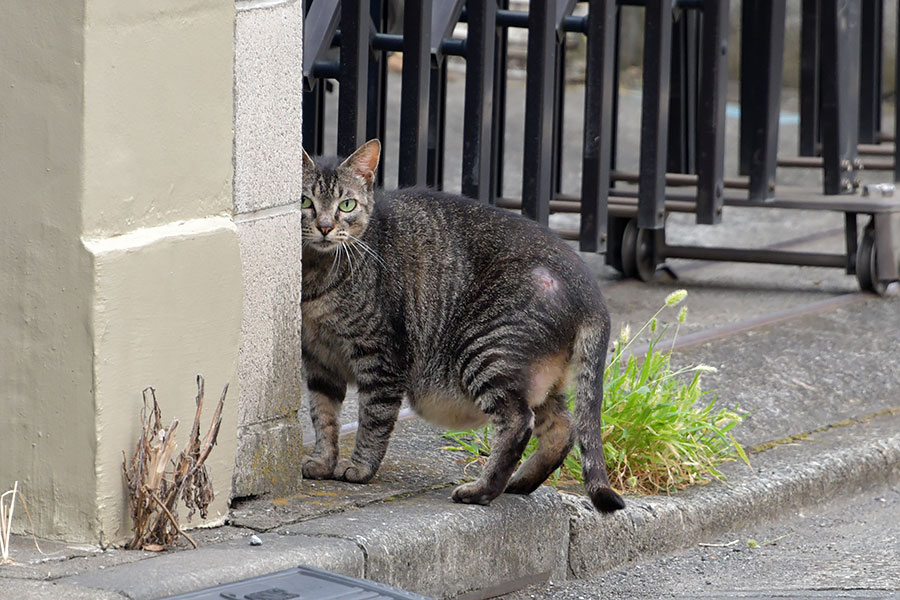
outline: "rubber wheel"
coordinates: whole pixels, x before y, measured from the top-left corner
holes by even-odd
[[[856,261],[856,271],[857,279],[861,289],[865,291],[870,291],[883,296],[888,288],[886,282],[878,281],[876,264],[877,256],[875,249],[875,238],[873,229],[867,228],[864,231],[857,250]]]
[[[642,229],[637,226],[636,220],[630,219],[623,232],[621,257],[622,271],[626,277],[639,279],[645,282],[650,281],[654,276],[656,271],[655,250],[654,246],[655,234],[654,230]]]
[[[635,255],[635,262],[637,270],[637,277],[642,281],[647,282],[653,279],[655,275],[657,266],[655,256],[655,230],[639,229],[637,231]]]
[[[638,269],[636,261],[636,255],[638,231],[637,223],[634,219],[630,219],[627,224],[623,232],[621,247],[621,271],[626,278],[636,278],[638,275]]]

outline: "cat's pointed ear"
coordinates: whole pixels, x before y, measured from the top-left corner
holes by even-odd
[[[364,144],[345,160],[341,163],[340,168],[350,170],[357,176],[365,180],[368,185],[374,184],[375,174],[379,161],[381,148],[379,140],[373,139]]]
[[[303,159],[303,171],[315,171],[315,166],[314,162],[305,149],[301,148]]]

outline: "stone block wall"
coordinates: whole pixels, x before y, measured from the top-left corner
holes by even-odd
[[[299,200],[301,196],[302,1],[298,0],[239,0],[236,4],[234,84],[234,219],[239,236],[244,292],[244,302],[239,361],[241,396],[238,418],[238,441],[233,492],[235,496],[287,491],[299,485],[302,436],[297,413],[300,405],[300,329],[301,245]]]

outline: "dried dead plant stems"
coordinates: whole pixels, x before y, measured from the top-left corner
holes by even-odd
[[[6,492],[0,495],[0,562],[4,563],[9,562],[9,539],[11,530],[17,491],[18,491],[18,481],[16,481],[13,489]],[[11,494],[11,498],[7,505],[6,497]]]
[[[125,547],[132,549],[160,550],[171,547],[180,534],[196,549],[197,543],[179,526],[176,503],[180,497],[188,510],[187,521],[199,510],[202,519],[206,517],[208,507],[216,495],[204,464],[216,442],[221,423],[222,411],[228,388],[226,384],[212,418],[209,430],[202,440],[200,436],[200,420],[204,399],[204,379],[198,375],[195,417],[186,448],[174,459],[178,420],[173,420],[167,429],[162,426],[162,417],[153,387],[143,390],[143,405],[141,413],[141,434],[130,462],[123,454],[123,468],[125,481],[129,496],[133,535]]]

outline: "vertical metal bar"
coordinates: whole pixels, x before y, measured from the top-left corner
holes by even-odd
[[[427,163],[426,184],[440,190],[443,185],[443,161],[444,155],[443,150],[444,144],[446,93],[445,89],[446,77],[445,62],[440,65],[433,65],[430,72],[427,149]]]
[[[894,112],[895,116],[894,123],[894,142],[895,146],[894,159],[894,183],[900,182],[900,151],[896,151],[900,146],[900,118],[896,118],[900,113],[900,94],[895,91],[894,98]],[[895,90],[896,88],[896,82],[900,82],[900,60],[895,59],[894,70]],[[895,57],[900,57],[900,35],[897,35],[895,53]],[[896,31],[900,32],[900,10],[897,10],[896,21]]]
[[[350,155],[365,140],[366,128],[368,59],[370,47],[370,27],[369,0],[343,0],[341,4],[341,35],[338,130],[337,150],[339,155]]]
[[[686,154],[686,140],[688,135],[686,102],[689,95],[687,83],[687,14],[682,11],[677,20],[673,23],[671,63],[670,72],[669,127],[667,139],[667,150],[666,171],[676,173],[687,173]]]
[[[446,143],[447,87],[447,62],[443,61],[440,66],[438,75],[439,79],[438,96],[439,99],[437,121],[437,139],[435,187],[439,190],[444,190],[444,184],[445,157]]]
[[[670,0],[646,0],[645,10],[642,105],[640,155],[640,175],[638,195],[638,227],[644,229],[660,229],[665,225],[665,189],[666,143],[668,132],[668,117],[671,43],[672,35],[672,4]]]
[[[494,204],[496,198],[491,181],[491,159],[493,124],[492,89],[494,79],[496,20],[497,0],[468,0],[466,4],[468,19],[466,45],[466,72],[464,118],[461,189],[463,194],[487,204]]]
[[[698,108],[700,84],[700,57],[701,36],[700,11],[692,10],[686,13],[687,44],[685,48],[686,86],[688,93],[685,108],[686,135],[684,141],[685,163],[685,173],[696,173],[697,167]],[[726,5],[729,0],[722,0]]]
[[[616,0],[589,0],[589,5],[585,76],[584,129],[581,192],[581,217],[579,239],[580,250],[586,252],[603,252],[606,248],[611,159],[614,152],[612,133],[615,61],[616,55],[615,42]]]
[[[845,214],[845,238],[847,262],[846,269],[846,273],[851,275],[856,273],[856,256],[858,249],[857,213],[851,213],[849,212]]]
[[[504,26],[497,29],[495,41],[495,60],[493,90],[493,111],[491,161],[492,198],[503,197],[503,177],[506,107],[507,68],[508,29]],[[509,8],[509,0],[499,0],[499,8],[504,10]]]
[[[565,88],[566,36],[565,32],[560,32],[557,48],[557,58],[555,72],[555,87],[553,115],[553,154],[551,198],[562,191],[562,178],[564,138],[565,108]]]
[[[611,137],[610,170],[616,170],[616,163],[618,135],[619,95],[620,42],[622,15],[622,10],[616,10],[615,23],[614,44],[612,98],[612,110]],[[615,187],[615,181],[610,181],[610,188]],[[609,258],[609,252],[606,257]]]
[[[753,36],[759,43],[750,49],[751,53],[742,56],[741,104],[742,134],[742,160],[746,160],[749,177],[749,200],[764,200],[774,196],[777,160],[780,96],[782,84],[786,4],[785,0],[745,0],[742,18],[748,19],[742,28],[742,43],[746,42],[747,36]]]
[[[752,146],[754,115],[755,105],[752,101],[754,93],[751,82],[757,79],[757,61],[752,58],[758,57],[758,47],[760,43],[756,29],[755,10],[755,0],[742,0],[742,11],[740,28],[741,34],[741,57],[739,81],[740,85],[739,100],[740,106],[739,153],[738,162],[740,175],[749,175],[751,158],[753,153]]]
[[[380,64],[385,58],[386,53],[373,51],[369,54],[368,67],[368,95],[366,125],[366,139],[378,138],[379,132],[380,100],[382,95],[380,89],[383,84],[380,78]],[[370,18],[374,24],[376,31],[381,31],[383,23],[382,14],[382,0],[370,0]]]
[[[667,142],[667,171],[678,173],[696,173],[697,94],[698,90],[698,62],[699,14],[697,10],[679,11],[677,20],[673,24],[670,82],[669,127]]]
[[[379,62],[379,76],[381,83],[379,87],[378,137],[381,143],[382,160],[379,161],[376,181],[378,186],[384,187],[385,166],[386,162],[384,158],[387,151],[387,146],[386,142],[387,134],[387,120],[386,115],[388,91],[389,77],[387,54],[383,53],[381,60]]]
[[[880,130],[882,47],[882,23],[883,7],[882,0],[864,0],[861,6],[861,56],[859,64],[860,74],[859,103],[859,143],[879,143],[878,134]]]
[[[557,44],[555,23],[556,0],[529,3],[527,55],[526,92],[522,203],[522,214],[545,225],[548,223],[552,168],[553,91]]]
[[[801,16],[800,97],[799,154],[803,156],[817,156],[819,135],[820,81],[820,17],[821,11],[820,0],[802,0]]]
[[[729,3],[718,0],[704,0],[703,10],[701,58],[702,64],[701,70],[703,77],[699,93],[699,111],[702,116],[698,123],[698,191],[696,219],[698,224],[715,224],[721,221],[724,190],[725,118],[727,86],[728,56]]]
[[[432,1],[405,2],[403,18],[403,55],[398,177],[398,186],[403,187],[422,185],[426,182],[427,166],[428,118],[431,16]]]
[[[385,101],[386,97],[385,88],[387,84],[385,67],[387,60],[386,51],[370,53],[368,68],[368,97],[366,139],[378,138],[381,143],[382,158],[386,155],[387,149],[385,144],[384,129]],[[387,1],[377,0],[370,0],[370,17],[377,31],[384,31]],[[379,161],[376,176],[376,182],[383,187],[384,159]]]
[[[824,194],[853,193],[854,162],[857,155],[859,112],[859,103],[860,0],[822,0],[822,64],[830,67],[822,69],[822,96],[821,119],[822,151],[824,171]]]
[[[307,85],[312,85],[311,89],[304,89],[302,102],[303,122],[303,147],[313,155],[318,155],[322,154],[321,125],[324,121],[323,116],[323,103],[324,81],[309,78]]]

